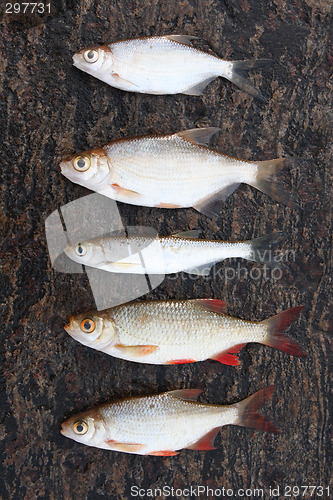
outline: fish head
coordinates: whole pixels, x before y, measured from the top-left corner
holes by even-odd
[[[93,76],[102,80],[104,75],[110,70],[112,71],[113,62],[112,53],[110,47],[106,45],[103,46],[93,47],[81,50],[74,54],[73,59],[73,65],[79,69]]]
[[[67,256],[75,262],[85,265],[95,267],[104,262],[105,262],[105,255],[103,249],[103,247],[98,240],[88,240],[90,241],[79,242],[73,245],[70,244],[65,247],[64,252]]]
[[[69,324],[64,326],[65,329],[69,335],[82,344],[97,350],[101,350],[114,345],[118,342],[118,337],[116,327],[113,321],[109,316],[102,312],[98,313],[94,312],[84,313],[70,317]]]
[[[74,155],[63,160],[60,164],[61,174],[73,182],[79,184],[97,192],[103,189],[108,178],[110,176],[111,168],[107,154],[103,147],[102,147],[86,151],[77,155]]]
[[[107,440],[107,431],[104,422],[97,409],[92,409],[74,416],[65,421],[61,425],[61,429],[60,431],[62,435],[80,443],[91,446],[97,446]]]

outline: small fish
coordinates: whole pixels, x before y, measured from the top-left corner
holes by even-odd
[[[261,390],[244,400],[235,404],[225,406],[195,402],[202,390],[192,389],[185,389],[166,392],[158,395],[143,397],[132,397],[101,405],[70,418],[62,423],[60,432],[65,436],[86,445],[104,449],[141,455],[164,456],[173,456],[178,454],[177,450],[185,449],[198,450],[214,450],[214,439],[224,425],[233,425],[247,427],[275,433],[280,432],[266,417],[256,412],[273,397],[274,385]]]
[[[62,174],[70,180],[115,200],[131,204],[150,207],[173,208],[192,207],[210,217],[218,216],[220,205],[242,182],[251,185],[276,200],[294,208],[298,206],[297,200],[285,190],[278,179],[285,160],[281,158],[267,161],[247,161],[233,158],[207,147],[211,136],[221,129],[213,127],[198,128],[169,135],[155,136],[144,136],[119,140],[65,159],[60,165]]]
[[[157,238],[150,236],[109,236],[99,237],[72,245],[68,245],[64,250],[65,254],[73,260],[78,263],[111,272],[138,274],[166,274],[177,273],[182,271],[201,276],[208,276],[214,264],[228,258],[242,258],[252,261],[265,263],[272,267],[287,268],[282,262],[275,262],[271,248],[280,242],[284,233],[280,232],[243,242],[227,242],[215,240],[206,240],[197,238],[199,231],[194,230]]]
[[[182,35],[170,35],[131,39],[117,42],[102,46],[89,48],[81,50],[73,56],[73,63],[75,67],[114,87],[127,91],[152,94],[173,94],[202,95],[207,85],[218,77],[224,77],[249,94],[266,103],[267,99],[247,82],[243,75],[247,70],[257,69],[272,63],[270,60],[264,60],[226,61],[197,49],[192,46],[192,41],[197,37]]]
[[[103,311],[92,311],[72,316],[68,325],[64,327],[70,336],[84,345],[121,359],[150,364],[183,364],[212,359],[227,365],[236,366],[240,364],[238,357],[240,350],[248,343],[258,343],[272,347],[295,356],[306,357],[307,355],[295,342],[282,332],[299,316],[303,306],[295,307],[282,312],[275,316],[261,322],[248,321],[225,315],[226,303],[220,300],[210,299],[172,300],[140,301],[123,304]]]

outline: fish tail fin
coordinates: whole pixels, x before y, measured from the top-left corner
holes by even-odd
[[[250,245],[250,251],[247,260],[256,262],[269,264],[272,267],[278,267],[287,268],[282,262],[279,262],[274,259],[274,255],[271,249],[276,246],[284,239],[285,233],[281,231],[267,235],[245,242]]]
[[[292,194],[288,192],[286,188],[282,183],[282,172],[284,168],[289,162],[287,159],[281,158],[271,160],[255,162],[257,166],[257,173],[256,178],[253,182],[249,182],[252,186],[271,197],[275,200],[282,203],[291,208],[295,209],[300,207],[300,203],[297,193]]]
[[[262,415],[257,412],[265,403],[271,400],[274,392],[275,386],[271,385],[259,391],[242,401],[236,404],[239,412],[238,419],[233,423],[240,426],[258,429],[268,432],[278,433],[280,432],[275,425]]]
[[[261,92],[253,87],[248,83],[243,73],[247,71],[264,67],[273,63],[274,62],[270,60],[263,59],[261,60],[255,60],[233,61],[232,63],[231,76],[229,80],[242,90],[264,103],[268,103],[268,100],[263,96]]]
[[[307,357],[307,353],[293,340],[288,337],[283,331],[287,329],[290,324],[298,318],[304,306],[296,306],[298,307],[291,308],[263,321],[261,324],[266,326],[268,331],[267,338],[263,341],[261,343],[292,355],[300,357]]]

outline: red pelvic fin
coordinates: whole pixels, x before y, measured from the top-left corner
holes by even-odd
[[[149,453],[146,455],[159,456],[174,456],[179,454],[179,452],[172,451],[166,450],[162,451],[157,451]]]
[[[171,364],[169,365],[178,364],[184,364],[193,363],[197,361],[193,359],[174,359],[176,360],[171,360],[166,362],[165,364]]]
[[[198,450],[211,450],[215,449],[214,444],[214,440],[216,436],[221,429],[221,427],[218,427],[214,428],[205,435],[202,437],[195,443],[189,446],[187,446],[187,449]]]
[[[246,344],[239,344],[232,347],[227,350],[217,354],[210,358],[216,360],[224,364],[232,366],[238,366],[240,363],[238,357],[238,355],[240,351]]]
[[[263,343],[263,344],[295,356],[306,357],[307,353],[293,340],[289,338],[286,334],[282,333],[290,324],[298,318],[304,306],[298,306],[282,312],[275,316],[262,322],[268,327],[268,334],[267,338]]]
[[[275,386],[269,386],[257,392],[251,396],[241,402],[237,403],[239,410],[239,417],[235,424],[238,425],[251,428],[258,429],[268,432],[279,433],[280,431],[275,427],[273,423],[269,421],[266,417],[256,412],[264,405],[264,404],[272,398],[274,392]]]
[[[226,313],[227,303],[221,300],[217,299],[195,299],[191,301],[203,307],[208,310],[221,314]]]

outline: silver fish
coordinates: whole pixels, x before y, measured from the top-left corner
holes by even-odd
[[[61,434],[82,444],[104,449],[142,455],[165,456],[173,456],[179,453],[175,450],[180,450],[185,448],[193,450],[213,450],[215,438],[222,426],[229,425],[248,427],[278,434],[278,429],[265,417],[257,412],[273,396],[274,385],[261,390],[244,400],[235,404],[225,406],[195,402],[202,390],[192,389],[185,389],[167,392],[159,395],[143,397],[132,397],[99,406],[70,418],[61,424]]]
[[[214,240],[206,240],[197,238],[199,231],[188,231],[158,238],[140,235],[97,237],[91,240],[79,242],[74,245],[68,245],[64,250],[65,254],[75,262],[110,272],[137,274],[166,274],[177,273],[182,271],[201,276],[208,276],[212,268],[217,262],[230,258],[242,258],[248,260],[267,264],[271,267],[287,268],[284,264],[280,262],[282,253],[279,257],[273,255],[271,248],[280,242],[283,238],[284,233],[280,232],[243,242],[229,242]]]
[[[114,87],[128,91],[152,94],[174,94],[181,93],[189,95],[202,95],[206,86],[218,77],[222,77],[228,79],[241,89],[262,101],[267,102],[263,95],[249,84],[242,75],[244,71],[260,68],[273,62],[269,60],[226,61],[215,56],[204,52],[193,47],[191,41],[197,37],[183,35],[169,35],[125,40],[112,43],[108,45],[83,49],[76,53],[73,57],[73,63],[77,68]]]
[[[64,327],[68,334],[84,345],[121,359],[148,364],[184,364],[213,359],[225,364],[235,366],[239,365],[238,353],[248,343],[258,343],[269,346],[295,356],[306,357],[306,352],[302,350],[296,342],[282,332],[301,314],[302,306],[291,308],[263,321],[248,321],[232,317],[225,313],[226,303],[215,299],[195,299],[193,300],[164,300],[131,302],[101,311],[91,311],[71,316],[69,324]]]
[[[226,199],[242,182],[251,185],[278,201],[294,208],[298,206],[296,199],[286,191],[284,186],[280,183],[281,171],[284,162],[283,158],[263,161],[247,161],[233,158],[207,147],[210,137],[221,129],[213,127],[188,130],[170,135],[137,137],[115,141],[98,148],[65,159],[60,166],[63,175],[72,181],[115,200],[141,206],[168,208],[193,207],[200,212],[212,217],[218,216],[220,203]]]

